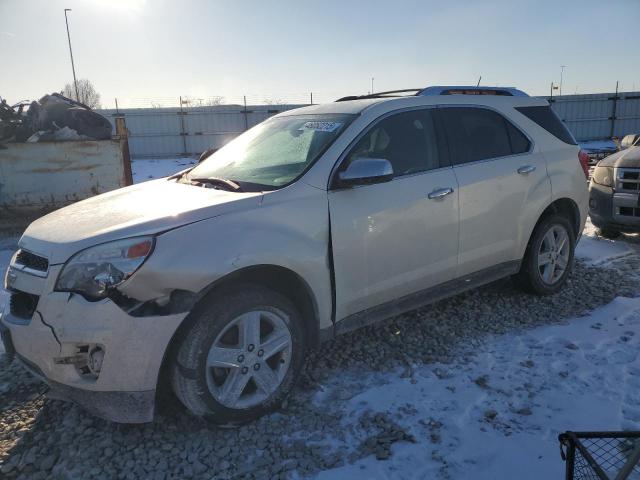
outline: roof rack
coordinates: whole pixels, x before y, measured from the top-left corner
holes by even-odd
[[[401,96],[400,94],[414,92],[413,95],[418,96],[455,95],[485,95],[504,96],[527,97],[530,95],[514,87],[494,87],[472,86],[432,86],[427,88],[392,90],[392,91],[377,92],[365,95],[359,95],[345,96],[335,101],[337,102],[364,99],[380,98]]]

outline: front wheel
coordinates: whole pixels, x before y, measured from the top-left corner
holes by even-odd
[[[194,310],[178,340],[171,368],[171,379],[174,392],[184,405],[193,413],[207,418],[215,423],[226,425],[242,424],[255,419],[277,408],[292,388],[303,362],[304,348],[301,318],[296,308],[288,299],[277,293],[258,285],[244,285],[224,291],[205,301]]]
[[[557,215],[553,215],[543,219],[537,226],[533,233],[517,278],[519,282],[527,291],[541,295],[546,295],[555,293],[563,287],[572,269],[576,241],[574,229],[565,217]]]

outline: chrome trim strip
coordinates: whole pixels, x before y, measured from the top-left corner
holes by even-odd
[[[33,269],[24,265],[15,263],[13,263],[9,266],[16,270],[24,273],[43,278],[46,278],[48,275],[48,270],[45,272],[38,270]]]

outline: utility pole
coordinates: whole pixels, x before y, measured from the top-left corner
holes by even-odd
[[[566,65],[561,65],[561,72],[559,88],[559,94],[561,97],[562,93],[563,77],[563,72],[566,67]]]
[[[374,87],[373,89],[374,83],[374,77],[371,77],[371,94],[375,93],[374,92]]]
[[[480,85],[480,81],[481,83],[482,76],[479,76],[478,82],[477,83],[477,87],[481,86]]]
[[[72,69],[74,82],[74,86],[76,95],[76,101],[80,102],[77,82],[74,64],[74,62],[71,43],[68,23],[67,12],[72,10],[71,9],[65,8],[64,10],[66,27],[67,31],[68,40]]]

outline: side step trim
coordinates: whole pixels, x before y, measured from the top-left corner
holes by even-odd
[[[401,314],[438,301],[464,292],[509,276],[519,272],[521,261],[510,261],[488,268],[460,278],[449,281],[431,288],[402,297],[348,316],[336,322],[335,327],[336,336]]]

